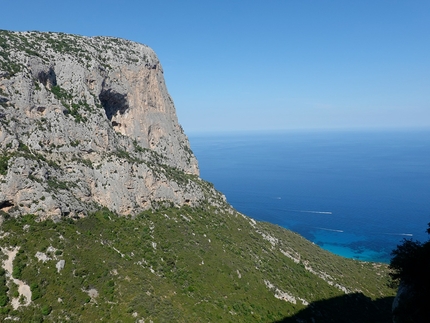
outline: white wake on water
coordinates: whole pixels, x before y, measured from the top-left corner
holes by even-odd
[[[338,232],[342,233],[344,232],[343,230],[333,229],[319,227],[315,227],[315,229],[329,231],[334,232]]]
[[[388,235],[392,235],[407,236],[411,236],[412,238],[413,234],[409,233],[384,233],[383,234]]]
[[[299,210],[296,212],[306,213],[321,214],[329,214],[329,215],[333,214],[332,212],[328,211],[320,211],[304,210]]]

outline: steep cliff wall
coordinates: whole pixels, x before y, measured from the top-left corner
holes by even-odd
[[[131,214],[150,207],[154,201],[167,201],[177,205],[196,204],[204,197],[197,181],[199,172],[196,159],[190,149],[188,140],[178,122],[173,102],[166,89],[161,65],[153,50],[144,45],[120,39],[107,37],[86,37],[57,33],[23,32],[0,31],[0,208],[13,214],[32,213],[47,217],[84,214],[94,205],[106,206],[121,214]],[[186,182],[174,175],[184,171],[190,179]]]

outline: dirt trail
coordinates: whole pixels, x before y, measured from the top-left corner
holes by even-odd
[[[5,248],[1,248],[1,250],[4,254],[8,256],[8,259],[4,260],[2,266],[6,272],[6,277],[18,286],[19,297],[12,299],[11,303],[14,310],[18,309],[21,306],[28,306],[31,302],[31,291],[29,286],[22,281],[12,277],[13,267],[13,261],[20,248],[16,247],[11,249]],[[22,295],[24,299],[24,303],[20,303],[19,299]]]

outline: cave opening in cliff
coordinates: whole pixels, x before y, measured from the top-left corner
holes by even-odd
[[[127,110],[129,108],[127,100],[126,95],[118,93],[110,89],[106,90],[102,90],[99,96],[100,101],[105,111],[107,117],[111,122],[112,119],[117,113],[124,114]]]
[[[38,81],[44,85],[44,86],[48,86],[50,88],[57,85],[56,73],[52,67],[50,67],[48,71],[40,71],[37,76]]]
[[[8,200],[4,201],[1,201],[0,204],[0,210],[3,210],[4,211],[9,209],[15,205],[10,201],[6,201]]]

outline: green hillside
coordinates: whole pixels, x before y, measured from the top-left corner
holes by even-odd
[[[13,263],[13,276],[31,287],[32,301],[28,306],[20,306],[14,310],[11,300],[19,295],[16,284],[3,272],[8,289],[6,302],[1,309],[0,320],[18,318],[23,322],[220,322],[294,322],[300,319],[317,318],[317,322],[331,322],[334,314],[345,318],[344,322],[391,322],[390,309],[394,290],[388,287],[387,266],[346,259],[331,254],[294,233],[267,223],[258,223],[230,209],[227,205],[217,208],[205,205],[199,208],[158,206],[156,211],[147,211],[132,218],[120,217],[104,209],[79,220],[64,220],[57,223],[50,221],[36,222],[32,215],[16,219],[3,214],[1,241],[4,261],[8,259],[7,252],[19,248]],[[20,296],[21,305],[26,303],[25,296]],[[65,268],[56,268],[62,259]]]

